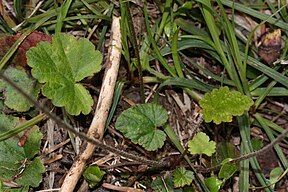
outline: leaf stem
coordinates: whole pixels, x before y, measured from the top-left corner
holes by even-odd
[[[145,102],[144,87],[142,71],[142,68],[140,58],[139,50],[136,37],[136,34],[132,18],[129,6],[129,2],[125,3],[128,18],[128,22],[131,34],[131,41],[136,59],[137,66],[139,78],[140,89],[140,93],[141,103],[143,103]]]

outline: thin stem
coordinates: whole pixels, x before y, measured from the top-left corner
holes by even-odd
[[[139,50],[136,37],[136,33],[135,31],[133,22],[129,6],[129,2],[125,3],[128,18],[128,22],[131,34],[131,41],[134,51],[134,53],[136,57],[137,66],[139,78],[140,87],[140,91],[141,103],[143,103],[145,102],[144,87],[142,71],[142,68],[140,59]]]

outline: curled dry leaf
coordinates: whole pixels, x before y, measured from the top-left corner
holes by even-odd
[[[25,39],[21,44],[19,47],[17,52],[13,60],[13,63],[20,66],[25,67],[27,66],[26,52],[32,47],[36,46],[39,42],[43,41],[52,42],[52,36],[50,36],[41,32],[33,32],[25,38]],[[0,59],[4,56],[15,42],[22,34],[23,33],[19,33],[14,36],[6,36],[0,37]]]
[[[271,66],[275,60],[276,61],[279,57],[281,52],[281,42],[282,44],[281,35],[281,31],[279,28],[271,33],[265,34],[261,39],[261,44],[258,49],[258,53],[261,58],[269,65]]]

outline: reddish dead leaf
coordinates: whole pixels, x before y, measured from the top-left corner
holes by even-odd
[[[261,38],[261,44],[258,49],[258,53],[259,55],[267,64],[272,65],[274,61],[275,61],[279,58],[281,51],[281,41],[282,43],[281,36],[281,31],[279,28],[271,33],[269,33],[265,35]]]
[[[31,47],[36,46],[39,42],[43,41],[52,42],[52,36],[47,35],[41,32],[34,32],[29,35],[26,38],[21,44],[12,62],[17,65],[22,65],[20,66],[26,67],[27,65],[26,53]],[[0,37],[0,58],[2,58],[7,52],[10,48],[15,42],[22,34],[23,33],[18,33],[17,35],[13,36],[6,36]]]

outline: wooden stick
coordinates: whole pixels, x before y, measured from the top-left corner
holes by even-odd
[[[110,46],[108,52],[108,60],[98,101],[94,118],[87,133],[88,137],[94,137],[97,139],[101,140],[103,137],[106,121],[110,107],[111,107],[115,84],[117,79],[121,55],[121,43],[120,22],[120,18],[114,16],[112,20]],[[74,162],[72,166],[66,176],[62,186],[59,192],[72,192],[74,189],[86,165],[86,161],[91,157],[96,146],[88,142],[87,145],[83,152]]]

